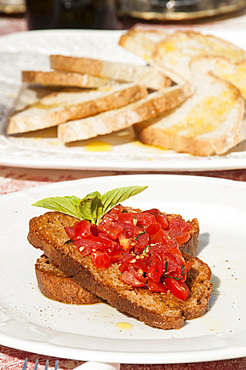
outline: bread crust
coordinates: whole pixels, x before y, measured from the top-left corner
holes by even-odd
[[[31,84],[41,84],[47,86],[68,86],[75,87],[92,88],[96,88],[101,86],[117,84],[117,81],[105,78],[102,78],[85,74],[63,71],[30,71],[26,70],[22,72],[22,81]]]
[[[145,66],[131,64],[121,63],[107,61],[89,58],[64,56],[62,55],[51,55],[50,58],[52,68],[56,70],[84,73],[94,76],[104,77],[126,82],[140,82],[147,88],[157,90],[171,85],[171,80],[162,72],[155,69],[148,65],[143,65]]]
[[[121,85],[103,87],[95,92],[91,91],[89,92],[74,93],[74,104],[73,101],[73,93],[69,93],[69,97],[70,103],[64,102],[63,99],[58,97],[64,93],[54,93],[45,97],[38,102],[22,111],[14,114],[10,117],[7,130],[7,134],[14,134],[37,130],[56,126],[61,123],[70,120],[80,119],[84,117],[95,115],[102,112],[121,107],[134,102],[146,96],[148,93],[144,86],[137,84],[123,84]],[[78,98],[78,94],[82,94],[81,102],[77,102]]]
[[[121,275],[119,270],[117,264],[113,264],[107,269],[98,269],[91,263],[91,256],[85,256],[81,255],[68,238],[63,227],[72,225],[77,221],[73,217],[57,212],[48,212],[44,215],[30,219],[29,228],[28,241],[34,246],[43,250],[50,259],[66,276],[70,276],[75,282],[105,300],[114,307],[120,311],[128,314],[151,326],[164,329],[178,329],[182,327],[185,319],[190,319],[199,317],[205,313],[208,309],[210,295],[212,290],[211,275],[211,271],[207,264],[195,257],[184,254],[185,259],[193,261],[192,272],[188,281],[191,292],[191,296],[185,301],[181,301],[175,297],[169,292],[165,294],[151,292],[143,288],[135,288],[123,282],[120,278]]]
[[[38,258],[35,264],[35,272],[37,280],[38,285],[42,294],[49,298],[63,303],[80,305],[97,303],[102,301],[99,297],[94,294],[83,288],[74,281],[69,277],[64,274],[60,269],[51,262],[47,256],[43,255],[39,258]]]

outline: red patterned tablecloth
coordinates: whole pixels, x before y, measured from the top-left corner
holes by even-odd
[[[66,181],[83,178],[98,176],[127,174],[125,172],[120,172],[112,171],[108,172],[102,171],[72,171],[33,169],[0,167],[0,195],[55,182]],[[246,358],[240,358],[231,360],[189,364],[174,364],[146,365],[121,364],[121,370],[199,370],[214,369],[218,370],[241,369],[246,369]],[[0,345],[0,369],[6,370],[21,369],[25,358],[28,357],[29,361],[28,369],[33,369],[35,361],[39,357],[40,369],[44,369],[46,357],[6,347]],[[0,16],[0,35],[4,35],[10,33],[24,31],[27,29],[24,17],[12,17]],[[240,15],[242,16],[199,25],[203,28],[218,28],[225,27],[229,30],[232,26],[238,29],[246,29],[246,15]],[[240,181],[246,181],[246,169],[241,170],[221,171],[213,171],[194,173],[189,173],[190,175],[218,177]],[[60,369],[75,369],[82,362],[63,359],[59,359]],[[50,358],[50,369],[54,368],[55,359]]]

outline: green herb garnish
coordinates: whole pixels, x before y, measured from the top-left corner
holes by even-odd
[[[61,212],[75,217],[82,220],[83,219],[89,221],[94,224],[99,224],[101,218],[110,210],[115,206],[120,203],[141,192],[147,188],[147,186],[131,186],[127,187],[117,188],[109,191],[102,195],[97,191],[88,194],[82,199],[75,196],[53,197],[43,199],[31,205]]]

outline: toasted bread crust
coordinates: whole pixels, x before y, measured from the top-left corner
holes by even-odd
[[[194,266],[188,282],[191,292],[190,298],[185,301],[181,301],[175,297],[169,292],[165,294],[155,293],[143,288],[134,288],[120,280],[120,273],[117,264],[113,264],[107,269],[98,269],[91,263],[91,256],[82,256],[68,239],[64,227],[74,224],[77,220],[72,217],[56,212],[48,212],[44,215],[30,219],[28,239],[31,244],[36,247],[41,248],[44,252],[61,270],[66,275],[71,277],[77,283],[88,290],[92,293],[97,295],[122,312],[130,315],[142,321],[151,326],[166,329],[177,329],[183,326],[184,320],[198,317],[204,314],[208,309],[208,303],[212,288],[210,268],[203,262],[197,258],[185,255],[185,258],[194,262]]]
[[[51,262],[47,256],[43,255],[37,259],[35,266],[35,271],[38,284],[41,291],[45,296],[49,298],[63,303],[80,305],[81,304],[91,304],[101,302],[100,298],[94,294],[83,288],[72,280],[71,278],[67,276],[56,266]]]
[[[22,71],[22,81],[28,83],[41,84],[47,86],[68,86],[79,87],[94,88],[102,86],[116,84],[116,81],[110,79],[97,77],[95,76],[91,76],[87,74],[76,73],[64,71]]]
[[[88,75],[110,78],[121,81],[129,82],[140,81],[145,86],[150,89],[157,90],[171,85],[171,80],[160,71],[148,65],[141,66],[137,65],[106,61],[95,59],[79,57],[74,57],[59,55],[50,55],[51,67],[57,70],[90,74]]]
[[[77,94],[74,94],[75,98],[75,102],[73,103],[72,92],[70,95],[70,104],[64,103],[63,99],[60,101],[59,97],[60,93],[56,93],[50,94],[51,100],[49,100],[49,96],[42,98],[39,102],[20,112],[16,113],[10,117],[7,130],[8,134],[13,134],[31,131],[56,126],[61,123],[71,120],[79,119],[97,114],[108,110],[115,109],[134,102],[147,96],[148,92],[144,86],[135,84],[124,84],[113,86],[101,87],[101,90],[80,93],[84,96],[80,103],[77,102]]]

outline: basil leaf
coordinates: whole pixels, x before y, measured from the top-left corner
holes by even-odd
[[[148,187],[146,186],[131,186],[127,187],[117,188],[109,191],[103,195],[102,196],[103,210],[103,214],[107,213],[108,211],[118,204],[131,197],[141,192]]]
[[[55,197],[45,198],[31,205],[44,208],[56,211],[59,211],[73,216],[77,218],[81,218],[77,206],[81,199],[74,196],[65,196],[63,197]]]
[[[32,205],[34,206],[41,207],[53,210],[62,212],[73,216],[79,219],[84,219],[89,221],[93,223],[99,224],[101,218],[110,210],[115,206],[120,203],[129,198],[143,191],[148,186],[130,186],[128,187],[117,188],[109,191],[102,195],[97,191],[88,194],[82,199],[75,196],[54,197],[46,198],[37,202]]]
[[[92,223],[96,223],[97,222],[98,214],[98,210],[102,208],[101,197],[100,193],[96,192],[89,194],[79,202],[78,209],[80,213],[82,219],[85,219],[92,222]]]

